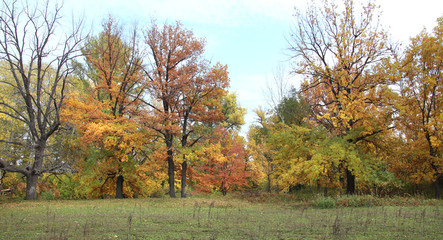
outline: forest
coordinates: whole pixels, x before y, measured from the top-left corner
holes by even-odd
[[[148,26],[129,26],[111,15],[103,20],[98,34],[88,34],[83,19],[74,20],[71,26],[62,23],[61,5],[51,3],[28,5],[26,1],[2,0],[0,18],[0,199],[66,199],[187,197],[194,195],[274,193],[278,195],[292,196],[309,190],[325,196],[370,195],[375,197],[420,195],[429,198],[442,198],[441,187],[443,180],[443,110],[443,16],[437,19],[433,29],[424,29],[404,46],[394,43],[380,21],[381,10],[369,0],[362,7],[351,0],[323,1],[316,5],[312,4],[304,11],[295,11],[293,27],[287,41],[291,64],[290,73],[304,80],[298,88],[281,89],[279,99],[269,108],[256,106],[256,121],[248,130],[245,138],[241,133],[246,109],[241,106],[236,93],[230,91],[229,66],[205,58],[206,39],[197,37],[195,33],[180,22],[159,24],[154,18]]]

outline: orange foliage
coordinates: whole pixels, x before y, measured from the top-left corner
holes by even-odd
[[[190,147],[201,139],[201,123],[208,123],[223,120],[221,98],[225,93],[229,82],[227,68],[219,63],[212,67],[202,56],[204,49],[205,41],[194,37],[192,31],[185,30],[179,22],[174,25],[166,25],[161,28],[154,24],[146,31],[145,42],[149,48],[151,56],[151,69],[148,73],[146,85],[153,103],[149,104],[150,109],[145,115],[145,125],[154,130],[164,139],[167,154],[169,185],[169,193],[171,197],[175,197],[175,164],[174,157],[177,153],[174,149]],[[187,161],[182,161],[182,179],[186,179]],[[186,196],[185,189],[186,181],[182,181],[182,197]]]
[[[197,181],[197,186],[198,191],[209,192],[216,190],[225,195],[229,192],[248,186],[248,180],[251,175],[248,162],[248,154],[243,139],[235,133],[219,127],[215,131],[210,139],[207,141],[207,145],[195,153],[196,157],[201,161],[201,165],[196,165],[193,179]]]
[[[438,25],[434,29],[434,34],[430,34],[425,31],[421,32],[417,37],[411,39],[411,43],[406,50],[406,53],[400,65],[401,82],[399,81],[400,94],[398,98],[397,105],[399,112],[398,121],[402,139],[404,146],[400,160],[394,166],[400,176],[405,177],[415,183],[428,182],[430,181],[434,183],[436,190],[436,197],[440,197],[440,192],[439,181],[443,181],[443,160],[442,156],[443,148],[442,139],[443,115],[442,111],[443,95],[443,18],[438,18]]]
[[[90,182],[94,185],[93,189],[94,195],[111,194],[116,188],[115,186],[118,176],[122,176],[125,180],[123,189],[125,196],[131,197],[134,192],[142,192],[136,173],[137,164],[135,160],[139,149],[148,141],[139,126],[136,111],[139,101],[138,97],[143,89],[140,84],[143,77],[140,57],[135,46],[135,33],[132,40],[128,43],[123,42],[121,30],[111,17],[103,26],[104,30],[99,37],[89,39],[84,51],[89,69],[88,76],[91,83],[91,89],[85,93],[79,93],[70,97],[67,101],[63,117],[68,122],[73,123],[81,134],[80,145],[84,148],[91,148],[92,152],[89,156],[94,163],[84,162],[82,172],[92,171]]]

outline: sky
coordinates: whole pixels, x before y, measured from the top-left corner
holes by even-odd
[[[294,6],[302,10],[307,6],[308,0],[157,0],[64,0],[64,11],[85,17],[87,26],[92,28],[92,32],[100,30],[100,24],[110,14],[116,17],[123,25],[130,26],[136,23],[141,28],[148,27],[152,19],[156,19],[159,24],[166,22],[171,23],[181,21],[185,28],[192,30],[196,36],[206,38],[206,46],[205,57],[215,63],[227,64],[230,78],[230,91],[237,93],[238,100],[241,106],[247,109],[246,124],[242,129],[241,135],[245,136],[250,124],[256,120],[254,112],[258,107],[269,108],[269,96],[267,86],[272,85],[275,74],[281,69],[290,72],[289,56],[287,39],[294,24]],[[443,0],[378,0],[382,13],[382,24],[391,34],[393,40],[407,44],[410,37],[416,36],[425,26],[429,31],[436,25],[436,18],[443,16]],[[296,86],[300,83],[299,77],[286,74],[288,81]]]

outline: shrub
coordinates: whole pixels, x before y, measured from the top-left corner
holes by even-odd
[[[320,197],[316,199],[315,199],[313,203],[314,207],[320,208],[324,208],[324,209],[328,208],[332,208],[335,207],[336,204],[334,199],[330,197]]]
[[[338,196],[336,201],[337,205],[337,206],[350,207],[364,207],[377,206],[381,205],[381,204],[380,200],[370,195],[346,195],[342,196]]]
[[[40,200],[55,200],[56,198],[52,192],[52,190],[48,190],[50,191],[41,192],[40,196],[39,197]]]

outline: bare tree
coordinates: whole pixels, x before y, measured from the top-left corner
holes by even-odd
[[[278,105],[282,100],[289,92],[291,88],[286,71],[285,67],[281,65],[278,65],[273,71],[273,78],[271,81],[267,81],[266,84],[266,90],[265,94],[267,95],[269,106],[272,110],[276,109]]]
[[[45,1],[43,5],[39,2],[32,6],[26,1],[11,0],[3,0],[0,12],[0,59],[5,67],[2,71],[7,71],[11,79],[1,79],[0,84],[6,85],[13,90],[17,97],[12,104],[10,99],[0,98],[0,114],[5,116],[9,119],[22,123],[26,128],[27,136],[24,141],[10,142],[6,140],[0,140],[4,143],[26,147],[33,153],[32,159],[27,162],[26,166],[0,158],[0,169],[23,174],[27,179],[26,199],[33,200],[37,198],[37,182],[40,175],[46,172],[58,173],[64,164],[53,165],[45,163],[45,152],[47,148],[48,140],[60,127],[60,110],[63,104],[69,76],[73,69],[70,65],[71,60],[80,55],[79,46],[84,39],[81,33],[82,20],[73,25],[69,33],[63,31],[55,32],[61,29],[61,10],[62,6],[49,0]],[[30,145],[25,140],[30,140]]]

